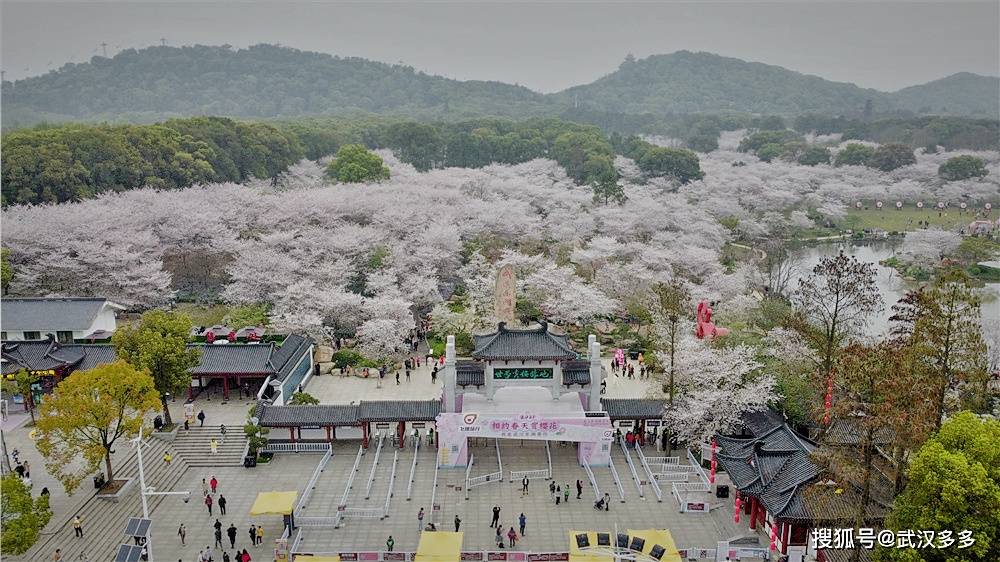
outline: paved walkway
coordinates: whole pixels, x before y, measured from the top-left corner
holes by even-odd
[[[330,374],[311,378],[305,391],[319,399],[321,403],[338,404],[347,404],[356,403],[362,400],[426,400],[440,398],[442,391],[442,378],[439,373],[436,383],[431,382],[431,371],[426,365],[412,371],[410,381],[406,379],[404,371],[400,373],[400,384],[396,384],[394,373],[388,374],[379,388],[377,376],[366,378],[350,375],[339,375],[339,369]],[[606,397],[645,397],[654,392],[656,384],[652,379],[629,379],[625,377],[617,377],[611,374],[610,358],[605,358],[604,362],[605,370],[608,374]],[[638,376],[638,362],[631,361],[636,367]]]

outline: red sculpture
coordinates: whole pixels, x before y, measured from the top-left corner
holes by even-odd
[[[728,335],[730,331],[726,328],[716,326],[712,321],[713,309],[707,301],[703,300],[697,304],[697,313],[696,338],[701,339],[708,337],[711,339]]]

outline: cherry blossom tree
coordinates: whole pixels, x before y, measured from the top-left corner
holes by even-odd
[[[677,394],[673,407],[666,412],[666,422],[681,443],[691,446],[706,442],[716,433],[728,433],[735,429],[744,413],[766,409],[768,403],[779,398],[774,391],[775,381],[772,375],[765,371],[761,362],[756,358],[754,349],[744,344],[717,349],[688,335],[680,341],[675,356]],[[658,357],[662,364],[668,357]]]

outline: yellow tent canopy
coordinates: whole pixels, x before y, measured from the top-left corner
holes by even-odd
[[[294,555],[294,562],[341,562],[341,559],[339,555],[332,555],[316,556],[305,554],[307,555]]]
[[[659,545],[663,547],[665,552],[661,559],[661,562],[682,562],[682,561],[672,537],[671,533],[667,530],[657,530],[653,529],[645,530],[634,530],[630,529],[626,532],[633,537],[639,537],[645,540],[643,549],[643,553],[649,554],[655,545]]]
[[[259,492],[249,514],[253,516],[272,514],[287,515],[292,513],[294,509],[297,496],[297,491],[288,491],[284,492],[272,491],[270,492]]]
[[[454,562],[460,559],[464,532],[426,531],[421,534],[415,558],[415,562]]]

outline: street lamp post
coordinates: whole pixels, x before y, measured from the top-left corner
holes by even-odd
[[[146,486],[144,475],[144,470],[142,454],[143,443],[141,430],[136,438],[132,439],[132,443],[135,447],[137,451],[137,457],[139,477],[140,491],[143,513],[143,518],[150,519],[147,496],[169,496],[173,495],[186,497],[184,500],[186,504],[190,499],[191,495],[191,491],[163,492],[158,492],[151,486]],[[153,562],[154,558],[151,543],[150,531],[147,531],[145,544],[149,560]]]

